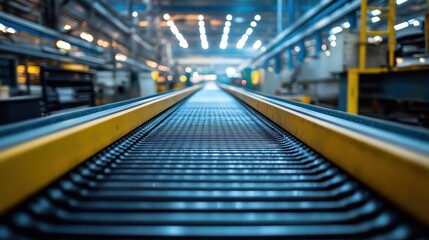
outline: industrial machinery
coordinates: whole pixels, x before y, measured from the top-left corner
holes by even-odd
[[[368,238],[397,239],[428,237],[429,213],[426,206],[429,201],[429,135],[427,131],[271,97],[233,87],[210,83],[153,96],[78,111],[0,128],[0,212],[0,238],[39,238],[43,239],[90,238],[156,238],[160,237],[237,238]]]

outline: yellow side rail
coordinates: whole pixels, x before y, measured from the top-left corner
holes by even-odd
[[[125,135],[134,129],[187,97],[202,87],[200,86],[194,86],[144,104],[116,113],[73,127],[57,132],[5,149],[0,152],[0,213],[2,213],[47,185],[79,164]]]
[[[258,98],[245,92],[229,86],[220,86],[225,90],[243,101],[318,152],[364,183],[417,219],[429,227],[429,211],[428,207],[429,199],[429,156],[409,149],[344,128],[272,103]]]

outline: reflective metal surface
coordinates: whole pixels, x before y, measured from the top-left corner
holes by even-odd
[[[206,85],[206,87],[181,104],[167,111],[92,158],[8,214],[0,227],[0,237],[9,238],[20,236],[35,238],[87,238],[196,237],[248,237],[333,238],[404,238],[413,237],[414,229],[401,214],[391,210],[387,204],[298,140],[213,85]]]

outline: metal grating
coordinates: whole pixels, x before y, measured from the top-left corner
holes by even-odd
[[[209,85],[181,104],[167,111],[98,154],[5,216],[0,231],[0,237],[10,238],[19,236],[37,238],[96,238],[187,237],[237,237],[346,238],[406,238],[414,236],[414,229],[404,219],[373,194],[298,140],[213,85]]]

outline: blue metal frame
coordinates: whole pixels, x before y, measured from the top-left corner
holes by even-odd
[[[276,55],[276,54],[309,36],[315,31],[319,31],[345,16],[360,8],[360,0],[338,0],[336,1],[332,0],[323,2],[313,10],[308,12],[304,17],[297,21],[290,27],[286,29],[267,46],[267,51],[261,54],[260,53],[239,67],[243,68],[250,64],[254,63],[258,64]]]

